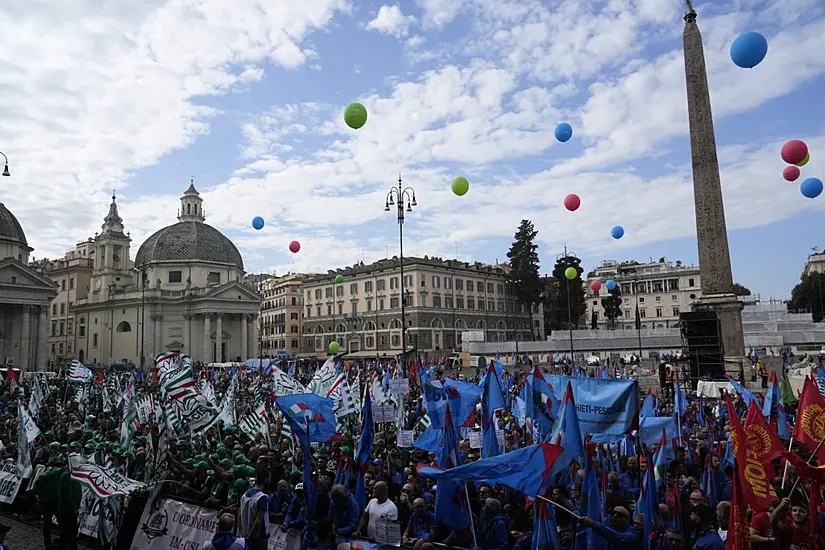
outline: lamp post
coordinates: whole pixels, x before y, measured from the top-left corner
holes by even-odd
[[[414,188],[410,187],[402,187],[402,180],[399,174],[397,186],[393,186],[387,194],[385,201],[385,211],[390,211],[390,206],[397,206],[397,221],[399,229],[400,267],[401,289],[400,293],[401,297],[401,321],[402,325],[401,338],[401,345],[402,349],[401,358],[405,375],[407,373],[406,356],[406,328],[405,305],[406,300],[405,291],[403,243],[403,225],[405,218],[405,209],[404,204],[406,199],[406,212],[412,212],[412,207],[417,205]]]
[[[145,269],[141,271],[141,316],[140,353],[140,365],[141,371],[144,371],[145,361],[145,291],[148,278]],[[189,335],[187,335],[187,340],[189,339]]]
[[[2,176],[8,177],[11,175],[9,170],[8,163],[8,159],[6,155],[0,151],[0,155],[2,155],[4,159],[4,169],[2,173]]]

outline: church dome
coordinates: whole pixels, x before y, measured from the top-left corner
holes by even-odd
[[[0,202],[0,239],[12,241],[28,246],[26,237],[22,227],[15,216]]]
[[[152,235],[142,244],[137,253],[134,264],[137,269],[148,264],[162,262],[204,262],[236,266],[243,271],[243,261],[240,253],[232,241],[215,228],[200,221],[182,221],[176,224],[163,228]]]

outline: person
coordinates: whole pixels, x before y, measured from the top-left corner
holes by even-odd
[[[779,544],[779,550],[811,550],[820,548],[820,537],[815,533],[809,533],[809,514],[807,504],[798,500],[792,501],[788,498],[783,498],[778,507],[771,512],[771,524]],[[791,524],[781,521],[785,513],[790,508]]]
[[[307,540],[306,550],[331,550],[336,548],[337,540],[337,534],[334,522],[331,517],[323,517],[315,524],[315,537],[311,540]]]
[[[9,545],[5,544],[5,538],[12,527],[4,524],[0,524],[0,550],[11,550]]]
[[[202,550],[250,550],[243,538],[236,537],[234,533],[235,519],[233,515],[225,513],[219,517],[217,531],[211,540],[203,542]]]
[[[437,525],[437,521],[434,514],[428,511],[426,503],[423,498],[416,498],[413,502],[413,512],[402,538],[404,545],[416,545],[419,540],[432,541],[435,535]]]
[[[375,497],[369,501],[361,518],[357,532],[363,535],[365,531],[368,538],[374,540],[377,534],[378,524],[380,520],[388,520],[397,521],[398,517],[398,510],[396,506],[392,501],[388,499],[388,487],[386,482],[380,481],[374,484],[374,491]]]
[[[509,543],[509,533],[505,516],[502,513],[500,501],[494,498],[486,498],[484,502],[483,513],[477,536],[477,542],[482,550],[507,550]]]
[[[290,490],[289,481],[285,479],[281,479],[278,483],[276,492],[270,497],[269,508],[271,522],[282,524],[285,520],[287,514],[295,496]]]
[[[330,517],[331,517],[339,535],[346,536],[352,535],[358,527],[359,517],[360,516],[357,502],[342,484],[335,484],[330,491],[331,496]]]
[[[269,482],[269,471],[265,468],[259,468],[256,474],[255,487],[248,490],[242,495],[240,505],[240,512],[242,531],[246,543],[250,550],[266,550],[270,527],[269,516],[269,500],[264,490]]]
[[[693,550],[724,550],[725,545],[713,525],[715,518],[715,512],[706,504],[702,503],[692,507],[691,514],[691,518],[696,526],[696,537],[693,546]]]
[[[610,515],[611,527],[598,523],[586,516],[579,520],[579,523],[586,528],[591,528],[600,536],[606,540],[611,544],[613,550],[636,550],[641,547],[641,538],[635,526],[631,524],[631,518],[630,513],[624,506],[616,506]]]
[[[306,526],[307,520],[307,511],[304,496],[304,492],[303,483],[298,483],[295,488],[294,497],[291,503],[284,522],[284,526],[289,529],[294,529],[301,530]]]
[[[78,511],[80,506],[82,494],[80,484],[71,477],[68,467],[63,467],[61,471],[59,482],[58,499],[58,520],[60,527],[60,535],[59,546],[60,550],[77,550],[78,525]]]
[[[717,504],[716,512],[718,528],[718,533],[721,539],[724,543],[727,539],[727,535],[731,503],[728,501],[722,501]]]

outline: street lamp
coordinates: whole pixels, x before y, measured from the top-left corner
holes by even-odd
[[[405,217],[405,211],[404,204],[406,200],[406,212],[412,212],[412,207],[417,205],[414,188],[410,187],[402,188],[402,180],[399,174],[398,185],[392,187],[387,194],[385,201],[385,211],[390,211],[390,206],[397,206],[397,221],[399,229],[400,265],[401,291],[401,321],[402,325],[401,340],[402,352],[401,356],[404,372],[407,373],[406,356],[406,328],[405,305],[406,300],[405,291],[403,241],[403,225]]]
[[[2,173],[2,176],[8,177],[11,175],[9,170],[8,163],[8,159],[6,155],[0,151],[0,155],[2,155],[4,159],[4,169]]]

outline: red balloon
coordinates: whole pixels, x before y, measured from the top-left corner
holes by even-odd
[[[808,149],[806,144],[800,140],[791,140],[782,147],[781,154],[784,161],[789,164],[799,164],[804,160],[808,153]]]
[[[783,171],[783,176],[786,181],[792,182],[798,179],[800,175],[800,169],[796,166],[787,166]]]
[[[600,290],[602,286],[601,282],[598,280],[594,280],[591,284],[591,289],[595,292],[601,291]]]
[[[570,211],[576,211],[580,207],[581,201],[577,194],[570,194],[565,197],[564,202],[564,207]]]
[[[300,251],[301,246],[299,242],[294,240],[292,241],[291,241],[289,245],[289,249],[292,253],[296,253]]]

